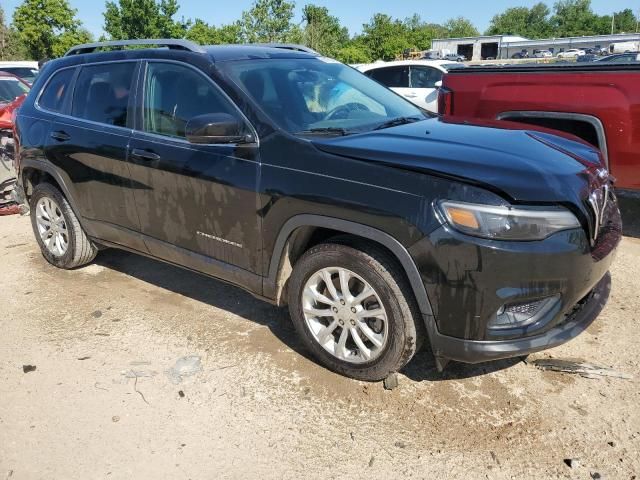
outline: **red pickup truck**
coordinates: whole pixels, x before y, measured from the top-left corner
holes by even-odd
[[[443,85],[439,92],[439,112],[446,117],[453,116],[459,121],[465,118],[475,118],[521,122],[571,133],[596,146],[602,151],[605,163],[617,180],[616,186],[619,194],[640,197],[640,63],[630,64],[612,64],[605,62],[596,62],[591,64],[510,66],[500,67],[474,67],[452,70],[443,77]]]

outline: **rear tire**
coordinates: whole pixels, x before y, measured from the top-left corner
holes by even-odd
[[[395,261],[386,251],[370,245],[360,246],[332,243],[326,243],[314,247],[305,253],[295,265],[288,287],[289,310],[295,327],[303,342],[320,364],[342,375],[365,381],[380,381],[404,367],[411,359],[421,344],[424,328],[421,323],[413,293],[402,271]],[[347,287],[343,288],[342,278],[346,278]]]
[[[96,256],[98,249],[86,235],[70,205],[62,193],[54,186],[48,183],[41,183],[36,186],[30,199],[30,215],[34,234],[44,257],[47,261],[58,268],[71,269],[79,267],[91,262]]]

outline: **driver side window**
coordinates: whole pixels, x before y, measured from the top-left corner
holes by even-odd
[[[189,120],[200,115],[215,113],[226,113],[237,117],[237,112],[233,106],[212,83],[205,76],[188,67],[172,63],[150,62],[148,65],[144,88],[143,122],[144,130],[148,132],[172,137],[185,138],[185,128]]]

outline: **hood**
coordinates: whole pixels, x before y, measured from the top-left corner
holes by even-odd
[[[454,121],[434,118],[410,124],[351,136],[313,139],[313,143],[320,150],[334,154],[439,176],[453,178],[481,186],[500,194],[515,203],[571,203],[584,212],[585,200],[598,181],[603,168],[599,150],[569,135],[558,136],[545,129],[517,123]]]

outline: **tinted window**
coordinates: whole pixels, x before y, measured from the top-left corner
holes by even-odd
[[[2,77],[0,80],[0,102],[12,102],[16,98],[20,96],[29,91],[29,87],[15,78],[16,77]]]
[[[226,113],[237,117],[237,111],[233,106],[213,84],[203,75],[190,68],[174,64],[157,62],[148,64],[144,93],[144,129],[149,132],[176,137],[185,137],[185,128],[188,121],[194,117],[210,113]]]
[[[435,88],[435,83],[442,80],[443,72],[434,68],[428,67],[421,67],[411,66],[411,88]]]
[[[101,123],[124,127],[127,123],[128,106],[135,63],[130,61],[122,63],[112,63],[83,67],[76,82],[73,100],[72,115],[81,118]]]
[[[40,106],[48,110],[56,112],[61,112],[63,108],[75,70],[74,68],[62,70],[54,74],[46,85],[38,102]]]
[[[409,66],[402,66],[400,67],[395,67],[383,68],[372,70],[366,73],[369,77],[390,88],[409,88]]]

